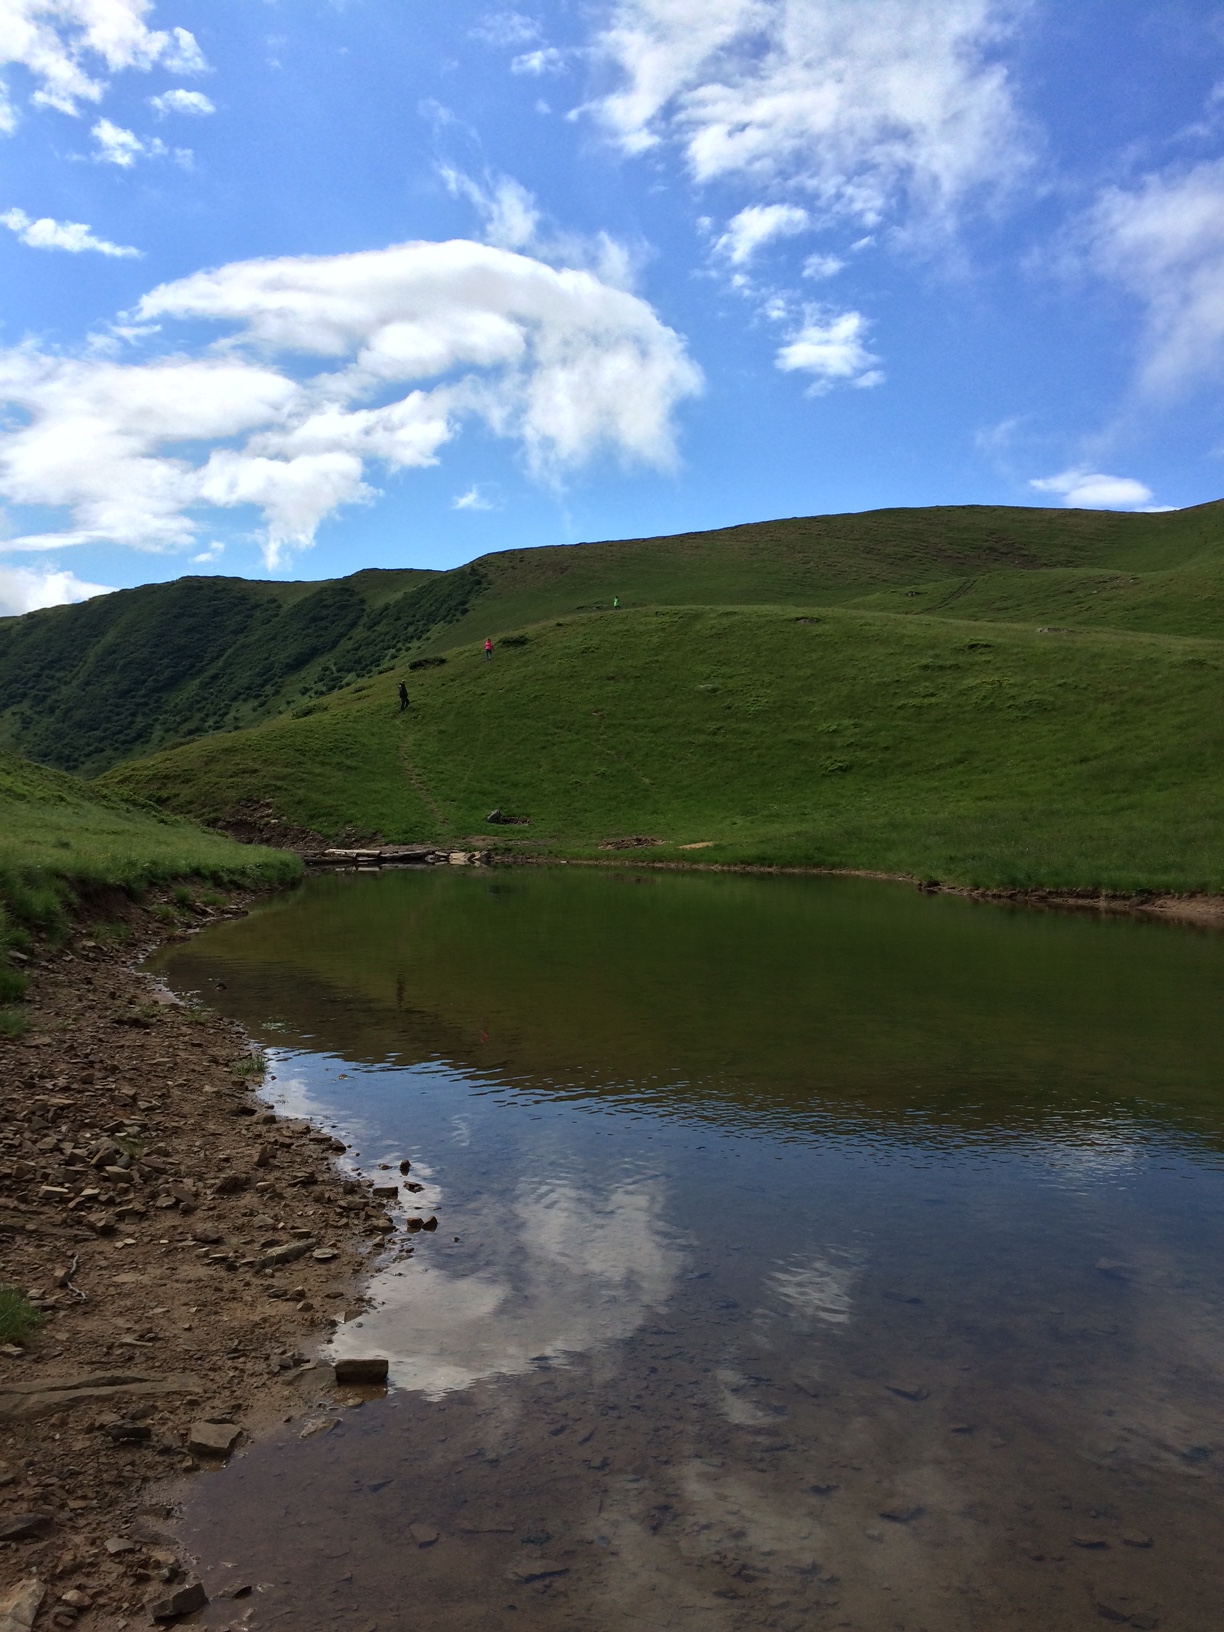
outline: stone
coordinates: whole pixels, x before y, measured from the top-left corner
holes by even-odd
[[[89,1595],[78,1589],[70,1589],[61,1595],[60,1602],[76,1610],[87,1610],[93,1607],[93,1600]]]
[[[320,1248],[312,1252],[311,1256],[316,1261],[323,1263],[330,1262],[339,1256],[338,1248]]]
[[[263,1254],[261,1262],[264,1267],[274,1267],[296,1261],[317,1247],[317,1240],[310,1238],[294,1241],[270,1249]]]
[[[160,1597],[149,1602],[149,1611],[153,1620],[170,1620],[193,1612],[204,1607],[209,1602],[203,1586],[199,1581],[185,1584]]]
[[[1128,1612],[1098,1600],[1096,1607],[1098,1615],[1103,1619],[1118,1624],[1128,1624],[1131,1618]]]
[[[896,1383],[886,1385],[887,1391],[898,1397],[915,1403],[923,1401],[929,1397],[929,1390],[910,1383]]]
[[[192,1231],[192,1239],[202,1244],[214,1245],[222,1242],[223,1238],[222,1232],[214,1226],[208,1225],[203,1225]]]
[[[508,1572],[511,1578],[524,1584],[528,1584],[541,1580],[562,1576],[568,1573],[568,1568],[542,1557],[534,1557],[512,1564]]]
[[[334,1366],[336,1383],[342,1385],[370,1385],[385,1384],[388,1378],[389,1362],[385,1357],[347,1357],[335,1360]]]
[[[32,1577],[20,1582],[0,1598],[0,1632],[30,1632],[41,1608],[46,1590],[41,1581]]]
[[[418,1194],[423,1192],[425,1187],[421,1184],[416,1182],[408,1182],[403,1187],[408,1193]]]
[[[422,1229],[429,1232],[438,1230],[438,1223],[437,1218],[432,1216],[422,1222]]]
[[[886,1510],[881,1510],[880,1517],[891,1522],[899,1524],[908,1524],[922,1515],[923,1509],[919,1506],[896,1505]]]
[[[129,1538],[121,1537],[109,1537],[104,1542],[104,1549],[109,1556],[120,1556],[137,1551],[137,1544]]]
[[[246,1176],[238,1173],[229,1173],[222,1176],[214,1186],[214,1194],[219,1195],[233,1194],[242,1191],[248,1183]]]
[[[1123,1534],[1121,1538],[1125,1546],[1141,1549],[1153,1547],[1153,1538],[1148,1534],[1130,1532]]]
[[[49,1531],[54,1522],[51,1514],[38,1511],[28,1511],[10,1516],[0,1521],[0,1541],[12,1541],[30,1539],[44,1535]]]
[[[438,1530],[423,1524],[416,1523],[409,1526],[409,1532],[419,1549],[433,1545],[440,1539]]]
[[[409,1160],[405,1159],[399,1163],[399,1170],[402,1175],[405,1175],[409,1173],[411,1169],[411,1164]]]
[[[318,1436],[329,1432],[338,1425],[338,1419],[317,1419],[307,1423],[300,1432],[299,1438],[304,1440]]]
[[[1101,1536],[1086,1534],[1076,1534],[1071,1537],[1071,1542],[1075,1547],[1087,1550],[1102,1550],[1108,1547],[1108,1540]]]
[[[241,1428],[231,1423],[218,1423],[203,1421],[192,1424],[188,1434],[187,1448],[190,1453],[214,1456],[228,1456],[241,1437]]]
[[[397,1198],[399,1193],[399,1185],[394,1184],[390,1185],[373,1185],[371,1192],[374,1198],[384,1200]]]

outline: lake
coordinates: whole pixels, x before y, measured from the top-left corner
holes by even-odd
[[[411,1210],[438,1216],[437,1234],[398,1236],[372,1265],[370,1303],[338,1327],[335,1352],[388,1354],[393,1389],[303,1442],[297,1420],[189,1488],[183,1532],[207,1574],[231,1566],[260,1588],[249,1600],[209,1606],[206,1624],[332,1629],[835,1629],[942,1632],[1125,1625],[1197,1631],[1217,1623],[1224,1576],[1224,1103],[1219,1040],[1224,937],[1183,926],[1013,910],[861,880],[654,873],[627,868],[435,869],[326,876],[169,951],[159,972],[242,1021],[270,1054],[269,1101],[343,1133],[362,1172],[384,1178],[411,1160]]]

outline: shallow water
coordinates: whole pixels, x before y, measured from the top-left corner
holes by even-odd
[[[1224,1111],[1218,1041],[1224,938],[1179,927],[1016,912],[859,881],[526,870],[334,875],[172,951],[162,972],[241,1019],[274,1053],[271,1098],[350,1134],[367,1172],[407,1157],[439,1232],[388,1254],[372,1280],[373,1307],[340,1328],[337,1350],[391,1355],[393,1391],[304,1442],[297,1423],[191,1486],[185,1528],[208,1582],[257,1581],[251,1599],[211,1604],[207,1624],[323,1628],[860,1628],[934,1632],[1118,1624],[1199,1631],[1219,1621],[1224,1507]]]

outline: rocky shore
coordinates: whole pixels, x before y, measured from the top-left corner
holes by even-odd
[[[305,1434],[315,1429],[321,1404],[336,1400],[337,1377],[314,1355],[336,1322],[360,1304],[360,1272],[395,1229],[384,1200],[336,1163],[345,1146],[306,1123],[279,1119],[255,1097],[263,1065],[239,1027],[206,1010],[186,1007],[138,968],[139,959],[160,940],[246,910],[241,901],[183,903],[180,889],[176,904],[126,905],[58,950],[32,948],[22,966],[31,977],[24,1034],[0,1040],[0,1289],[0,1318],[8,1321],[8,1339],[0,1343],[0,1632],[82,1624],[100,1632],[172,1618],[197,1606],[201,1590],[174,1551],[166,1482],[221,1464],[260,1425],[302,1417]]]

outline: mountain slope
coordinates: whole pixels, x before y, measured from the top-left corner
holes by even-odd
[[[364,572],[333,582],[280,584],[203,577],[144,588],[0,622],[0,742],[48,764],[91,773],[169,743],[246,726],[291,710],[412,656],[443,651],[454,644],[608,606],[727,606],[851,607],[949,619],[973,618],[1213,637],[1224,632],[1224,507],[1216,503],[1160,516],[971,506],[782,520],[676,536],[501,552],[449,572]]]
[[[377,676],[252,730],[210,738],[117,768],[103,783],[205,820],[220,820],[250,801],[268,801],[281,816],[331,835],[351,825],[397,840],[489,837],[567,856],[594,855],[605,840],[636,835],[664,840],[652,857],[871,868],[980,884],[1221,889],[1224,881],[1224,727],[1218,706],[1224,642],[1105,631],[1080,633],[813,606],[800,614],[792,607],[657,607],[550,618],[503,642],[487,664],[476,641],[452,648],[441,665],[413,674],[410,710],[396,712],[394,674]],[[531,820],[522,830],[485,824],[493,808]]]

